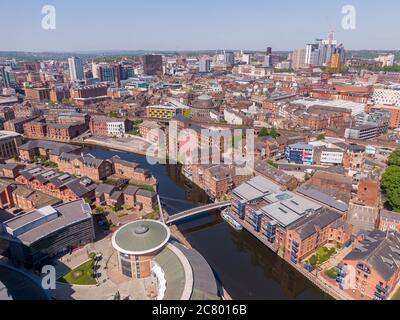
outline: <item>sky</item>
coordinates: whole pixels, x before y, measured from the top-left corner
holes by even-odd
[[[399,17],[400,1],[395,0],[211,0],[37,0],[0,0],[0,51],[80,51],[103,50],[211,50],[226,49],[263,50],[269,45],[276,51],[290,50],[303,47],[317,38],[324,38],[329,30],[334,30],[339,43],[343,43],[346,49],[358,50],[363,49],[395,50],[400,48],[400,21]],[[42,29],[42,9],[43,5],[53,5],[56,10],[56,28],[52,30]],[[345,4],[354,6],[356,15],[355,29],[345,30],[342,26],[342,8]]]

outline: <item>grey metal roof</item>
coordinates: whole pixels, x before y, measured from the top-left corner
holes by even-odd
[[[261,209],[262,212],[280,224],[281,226],[286,227],[297,221],[302,218],[302,215],[297,214],[297,213],[283,205],[282,203],[278,202],[274,203],[266,206]]]
[[[76,201],[71,202],[51,207],[51,206],[39,209],[33,211],[14,218],[3,223],[8,233],[11,237],[15,231],[16,232],[14,237],[16,238],[26,245],[31,245],[41,239],[56,232],[81,221],[92,219],[90,206],[81,199]],[[49,216],[49,212],[53,212],[51,218],[46,221],[46,217]]]
[[[346,212],[348,209],[348,204],[345,203],[339,200],[337,200],[333,197],[329,195],[311,187],[307,186],[301,186],[297,191],[297,192],[317,201],[343,212]]]

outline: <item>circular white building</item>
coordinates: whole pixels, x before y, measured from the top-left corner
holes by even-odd
[[[118,253],[118,263],[121,273],[129,277],[136,278],[145,278],[150,276],[152,272],[152,260],[164,247],[167,243],[170,237],[170,231],[168,227],[159,221],[153,220],[138,220],[123,226],[113,234],[112,240],[112,244]]]

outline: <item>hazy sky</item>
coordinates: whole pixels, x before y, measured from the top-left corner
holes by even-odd
[[[267,45],[272,46],[274,50],[287,50],[303,46],[317,37],[324,37],[329,30],[335,30],[337,39],[344,44],[347,49],[400,49],[400,0],[394,0],[220,0],[45,0],[0,0],[0,50],[35,51],[133,50],[141,49],[152,50],[233,49],[264,50]],[[56,9],[56,30],[44,30],[41,26],[42,16],[41,9],[46,4],[54,5]],[[356,30],[343,30],[341,26],[343,15],[341,11],[344,5],[353,5],[356,9]]]

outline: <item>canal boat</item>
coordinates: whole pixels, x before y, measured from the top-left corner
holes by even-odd
[[[238,231],[242,230],[243,228],[243,226],[234,219],[230,214],[228,209],[226,209],[221,212],[221,217],[233,228]]]

